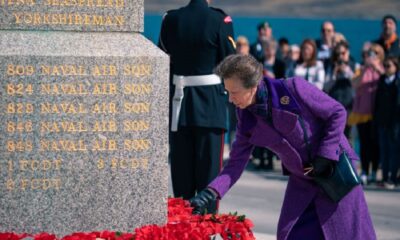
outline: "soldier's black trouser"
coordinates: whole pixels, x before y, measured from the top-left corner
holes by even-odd
[[[222,163],[224,140],[224,130],[217,128],[193,127],[179,127],[178,132],[171,132],[170,147],[171,172],[174,195],[176,197],[182,197],[187,200],[193,197],[198,192],[202,190],[217,176],[221,169]],[[209,206],[207,213],[216,213],[218,206],[218,201]]]

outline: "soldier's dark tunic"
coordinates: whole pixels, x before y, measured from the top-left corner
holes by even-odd
[[[227,96],[223,84],[213,84],[213,85],[185,87],[178,124],[177,132],[171,132],[170,139],[172,184],[173,183],[174,196],[189,199],[194,196],[196,192],[201,190],[207,186],[209,182],[217,176],[221,168],[223,151],[224,137],[227,122],[226,109]],[[216,65],[228,55],[234,53],[234,46],[232,20],[221,10],[209,7],[206,0],[191,0],[189,4],[183,8],[168,11],[163,20],[160,36],[159,47],[169,54],[171,63],[170,104],[175,91],[175,87],[172,81],[173,75],[186,76],[200,76],[212,74]],[[209,210],[214,211],[211,207]]]

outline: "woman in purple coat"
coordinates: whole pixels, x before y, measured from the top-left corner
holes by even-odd
[[[218,198],[222,198],[238,179],[244,170],[254,146],[267,147],[276,153],[282,162],[285,174],[289,175],[288,183],[278,225],[277,239],[341,239],[361,240],[376,239],[375,233],[361,186],[356,186],[338,203],[333,202],[313,180],[315,176],[330,176],[341,152],[345,151],[353,162],[359,159],[352,149],[343,133],[346,120],[346,112],[342,105],[303,79],[295,78],[284,80],[267,79],[262,77],[262,65],[250,56],[230,55],[218,66],[216,73],[224,80],[225,87],[229,94],[229,99],[237,108],[238,123],[235,142],[230,153],[230,160],[219,175],[206,188],[191,199],[191,204],[194,208],[194,213],[203,213],[209,201]],[[311,155],[312,159],[308,159],[308,151],[304,140],[303,129],[299,120],[299,115],[303,118],[304,128],[307,132]],[[276,88],[273,81],[286,81],[285,92]],[[300,114],[296,114],[294,109],[300,109]]]

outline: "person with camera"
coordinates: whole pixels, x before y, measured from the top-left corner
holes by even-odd
[[[340,41],[334,48],[332,53],[332,57],[330,63],[327,68],[326,81],[324,87],[324,91],[330,96],[342,104],[345,108],[348,115],[350,112],[352,107],[354,92],[351,82],[353,78],[359,74],[360,69],[360,65],[354,61],[354,59],[350,56],[350,52],[348,43],[344,41]],[[349,138],[351,126],[346,125],[345,132],[346,137]]]
[[[375,104],[376,91],[380,77],[384,72],[383,61],[385,57],[383,48],[378,44],[373,43],[366,52],[364,62],[364,66],[362,67],[360,76],[353,81],[353,86],[355,89],[355,96],[351,113],[348,120],[348,124],[357,126],[360,142],[360,148],[361,166],[362,170],[361,175],[361,179],[364,185],[365,184],[376,182],[376,175],[379,165],[379,147],[378,143],[377,130],[372,121]],[[372,171],[370,171],[370,165],[372,165]]]

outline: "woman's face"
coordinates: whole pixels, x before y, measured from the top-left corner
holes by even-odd
[[[248,43],[240,42],[238,42],[236,46],[237,46],[236,51],[236,53],[246,55],[250,54],[249,53],[249,47]]]
[[[340,60],[344,62],[348,62],[349,60],[349,53],[348,49],[343,46],[340,46],[337,52],[338,58],[338,60]]]
[[[301,51],[302,57],[305,62],[310,61],[311,61],[312,58],[314,53],[314,49],[312,45],[311,44],[305,43],[302,48]]]
[[[386,61],[384,62],[385,74],[388,76],[394,75],[397,71],[395,64],[391,61]]]
[[[264,49],[264,54],[265,58],[267,58],[274,57],[276,54],[276,50],[272,47],[274,46],[269,46]]]
[[[255,95],[257,88],[257,86],[249,89],[244,88],[242,85],[241,81],[237,77],[233,77],[231,78],[224,79],[224,81],[225,89],[228,91],[229,95],[229,101],[235,105],[237,107],[242,109],[246,108],[254,103],[255,103]]]

